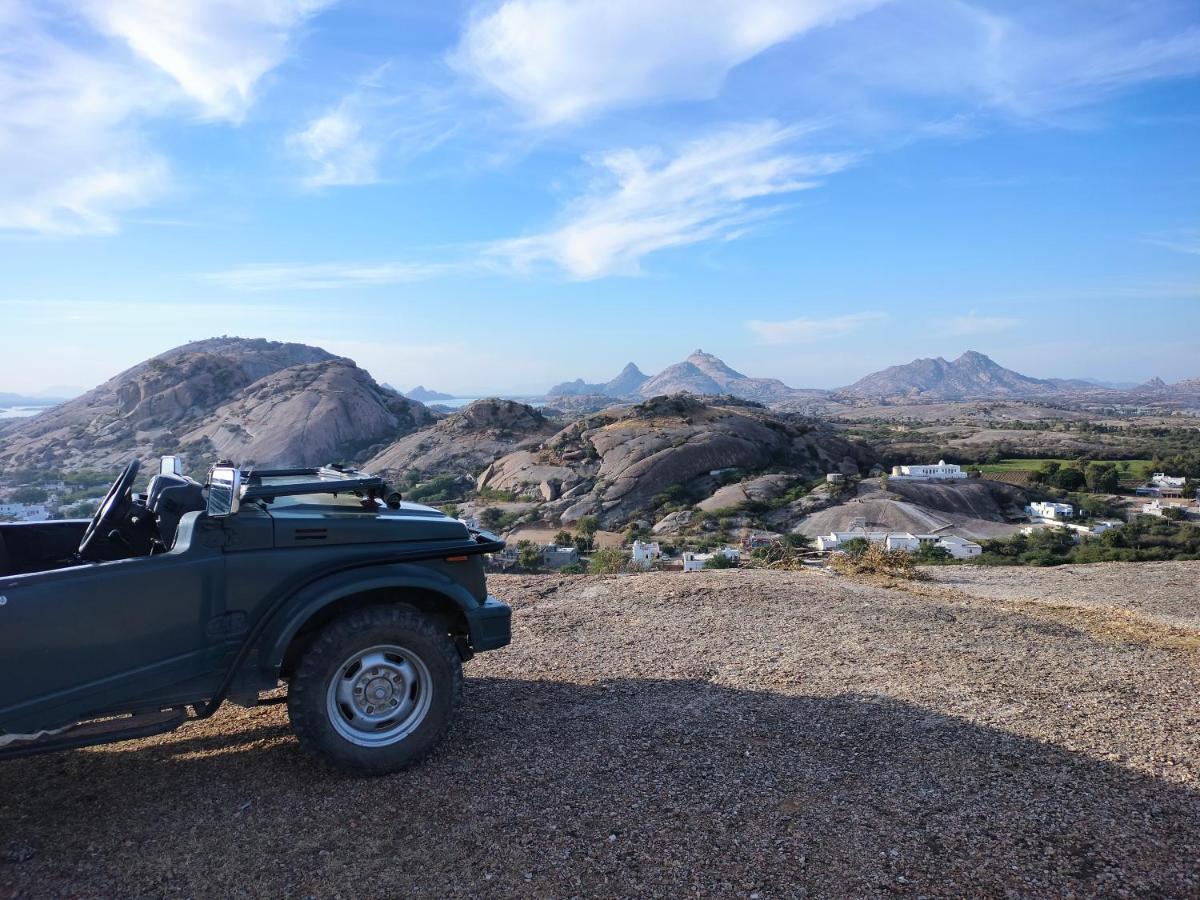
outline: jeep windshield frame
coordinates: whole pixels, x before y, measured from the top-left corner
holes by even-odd
[[[399,507],[401,495],[392,489],[386,480],[381,477],[335,466],[275,469],[251,469],[242,473],[241,500],[245,502],[261,501],[269,504],[277,498],[321,494],[352,494],[363,499],[364,503],[380,501],[390,508]]]

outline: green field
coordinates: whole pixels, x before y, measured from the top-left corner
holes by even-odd
[[[977,467],[984,473],[1017,472],[1030,472],[1038,470],[1044,462],[1054,461],[1064,465],[1074,463],[1076,460],[1059,458],[1057,459],[1046,458],[1042,459],[1005,459],[993,464],[982,464]],[[1151,460],[1141,459],[1137,460],[1098,460],[1098,462],[1115,463],[1121,471],[1123,477],[1127,471],[1130,478],[1145,479],[1150,475]],[[1124,468],[1127,463],[1128,469]]]

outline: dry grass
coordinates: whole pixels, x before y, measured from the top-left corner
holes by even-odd
[[[928,576],[916,565],[911,554],[902,550],[888,550],[878,545],[872,544],[860,553],[844,553],[834,555],[830,563],[832,568],[842,574],[857,575],[877,575],[913,581],[927,580]]]

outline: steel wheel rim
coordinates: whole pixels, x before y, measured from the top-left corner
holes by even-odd
[[[335,671],[327,691],[327,715],[333,727],[341,737],[358,746],[377,747],[393,744],[407,738],[426,717],[432,701],[432,680],[427,666],[417,654],[399,645],[378,645],[353,653]]]

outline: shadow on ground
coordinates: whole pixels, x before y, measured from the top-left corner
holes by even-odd
[[[282,709],[267,708],[188,728],[164,740],[10,762],[0,767],[0,896],[277,895],[679,895],[870,895],[1053,894],[1195,896],[1200,890],[1200,793],[1107,762],[874,696],[802,697],[729,689],[703,681],[618,680],[591,685],[503,679],[469,679],[461,721],[439,753],[418,769],[380,780],[346,779],[305,758],[291,738]]]

